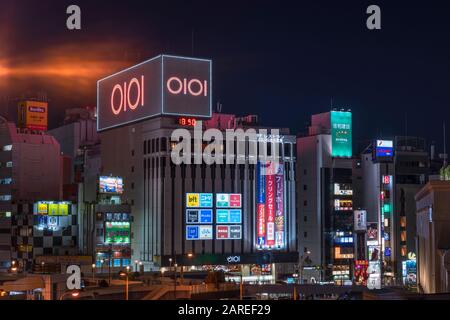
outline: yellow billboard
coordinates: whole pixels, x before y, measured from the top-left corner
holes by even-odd
[[[59,211],[59,204],[57,203],[49,203],[48,206],[48,215],[58,215]]]
[[[37,208],[38,213],[37,211],[37,213],[41,215],[47,215],[48,213],[48,207],[47,203],[40,203],[42,202],[38,203]]]
[[[23,128],[27,128],[33,130],[38,130],[43,131],[47,130],[48,124],[48,102],[30,101],[23,101],[19,103],[18,114],[18,120],[19,126]]]
[[[59,209],[58,214],[61,216],[65,216],[69,214],[69,205],[66,203],[59,203]]]
[[[197,193],[187,193],[186,198],[186,207],[192,207],[194,208],[199,207],[199,194]]]

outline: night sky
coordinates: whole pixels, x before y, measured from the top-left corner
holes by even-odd
[[[61,124],[64,108],[96,104],[96,80],[121,69],[162,53],[213,58],[214,102],[221,101],[225,113],[258,114],[264,125],[290,127],[293,133],[304,132],[311,114],[329,111],[332,98],[334,107],[353,109],[355,147],[375,137],[405,134],[423,136],[442,147],[442,128],[444,119],[450,128],[450,92],[449,88],[450,60],[450,4],[446,1],[325,1],[126,1],[0,0],[0,105],[4,112],[21,93],[46,91],[50,102],[50,126]],[[80,5],[82,13],[82,31],[69,31],[66,27],[66,7],[71,4]],[[382,9],[382,30],[371,31],[366,28],[366,7],[377,3]],[[194,45],[192,49],[192,32],[194,32]]]

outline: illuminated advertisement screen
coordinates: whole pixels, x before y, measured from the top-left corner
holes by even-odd
[[[47,130],[48,124],[48,102],[29,101],[19,102],[19,112],[18,121],[20,126],[25,127],[32,130],[40,130],[44,131]]]
[[[367,212],[364,210],[355,210],[354,213],[354,230],[357,231],[366,231],[367,229]]]
[[[45,201],[41,201],[34,204],[34,213],[38,215],[59,216],[67,216],[70,214],[71,204],[68,202],[59,202]]]
[[[238,240],[242,238],[242,229],[240,225],[217,225],[216,228],[216,239],[219,240]]]
[[[353,192],[351,184],[335,183],[334,186],[334,195],[341,195],[345,196],[349,195],[353,195]]]
[[[129,244],[131,236],[130,226],[130,222],[105,222],[105,244]]]
[[[241,194],[231,194],[220,193],[216,194],[216,207],[219,208],[240,208],[241,206]]]
[[[259,249],[282,249],[285,245],[285,223],[284,200],[284,168],[283,164],[272,162],[258,162],[257,167],[256,188],[257,186],[256,205],[256,243]]]
[[[186,227],[186,240],[212,240],[213,238],[213,226],[211,225],[203,226],[205,225],[189,225],[187,226]]]
[[[219,224],[241,224],[242,222],[242,210],[240,209],[217,209],[216,212],[216,223]]]
[[[335,111],[331,111],[331,128],[332,150],[332,157],[352,157],[352,116],[351,112]]]
[[[59,218],[58,216],[38,215],[37,218],[35,225],[38,230],[45,230],[56,231],[60,229]]]
[[[378,240],[378,228],[377,223],[369,223],[367,227],[367,240],[370,241]]]
[[[212,208],[213,206],[213,194],[211,193],[187,193],[186,196],[186,207],[191,208]]]
[[[99,193],[110,194],[122,194],[123,192],[123,179],[120,177],[100,176],[99,179]]]
[[[212,90],[211,75],[212,64],[211,60],[188,58],[165,55],[161,55],[97,81],[97,103],[98,107],[97,130],[101,131],[123,125],[161,115],[172,115],[202,117],[211,117]]]
[[[213,214],[212,209],[187,209],[186,212],[186,224],[212,224],[213,222]]]
[[[383,158],[387,157],[388,158],[392,158],[393,156],[393,141],[391,140],[377,140],[376,143],[376,157],[379,158]]]

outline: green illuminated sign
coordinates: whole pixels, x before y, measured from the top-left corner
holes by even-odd
[[[108,244],[129,244],[130,242],[130,235],[131,237],[130,228],[130,223],[128,222],[106,222],[105,227],[105,243]]]
[[[332,149],[332,157],[352,157],[352,116],[351,112],[335,111],[331,111],[331,127]]]
[[[390,204],[384,204],[384,208],[383,206],[384,213],[390,213]]]

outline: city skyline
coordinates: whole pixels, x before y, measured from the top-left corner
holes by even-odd
[[[367,3],[338,5],[300,4],[297,8],[287,2],[274,7],[267,3],[209,6],[201,1],[173,6],[133,1],[124,15],[120,2],[78,2],[82,10],[82,30],[70,31],[65,28],[67,2],[45,1],[38,6],[32,1],[15,2],[3,1],[0,38],[5,45],[0,50],[0,99],[13,99],[25,92],[47,92],[50,103],[50,127],[56,127],[62,122],[64,109],[78,106],[95,105],[95,84],[98,79],[161,53],[205,57],[213,60],[214,105],[220,101],[223,113],[258,114],[265,125],[291,128],[293,134],[305,132],[311,114],[329,111],[332,107],[352,110],[356,121],[354,125],[355,149],[364,148],[371,139],[399,135],[424,136],[428,143],[435,142],[439,151],[443,151],[443,122],[447,119],[439,115],[446,109],[445,70],[449,68],[445,57],[450,48],[441,38],[448,28],[440,17],[445,8],[424,8],[408,2],[392,4],[380,2],[382,10],[382,30],[368,30],[365,25]],[[30,18],[35,14],[48,17],[37,21]],[[412,23],[413,18],[419,19],[421,23]]]

